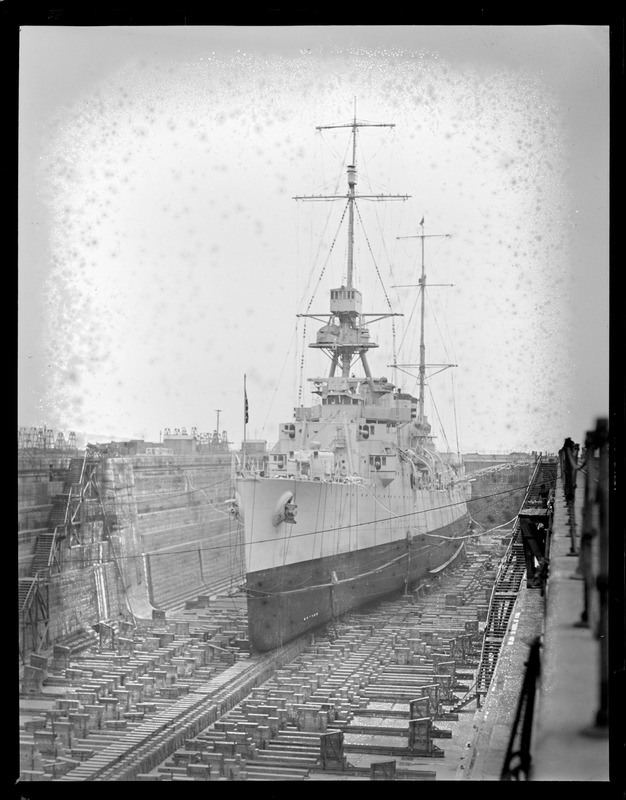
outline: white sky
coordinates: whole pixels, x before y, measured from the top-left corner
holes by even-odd
[[[328,288],[341,284],[346,248],[340,236],[312,302],[311,298],[344,204],[300,203],[293,196],[347,190],[342,163],[348,141],[347,131],[317,133],[315,126],[349,122],[357,98],[357,119],[395,124],[395,129],[373,128],[360,133],[358,190],[410,195],[408,202],[359,203],[367,235],[357,246],[357,279],[366,311],[388,311],[377,269],[397,317],[394,325],[399,364],[418,360],[419,328],[412,312],[418,291],[391,287],[418,281],[419,242],[395,238],[416,233],[423,214],[427,233],[450,233],[450,239],[429,239],[425,253],[428,281],[455,285],[429,291],[427,361],[459,364],[430,379],[426,410],[434,426],[445,423],[439,448],[465,451],[557,450],[567,435],[578,441],[608,410],[608,26],[216,27],[23,27],[20,39],[19,276],[18,424],[88,434],[90,438],[141,437],[157,442],[164,427],[213,431],[220,408],[220,425],[238,447],[243,435],[242,394],[245,373],[251,414],[247,437],[276,441],[278,423],[290,420],[301,377],[303,324],[296,312],[328,310]],[[388,319],[371,327],[380,348],[369,353],[373,374],[392,378],[392,324]],[[306,379],[327,370],[328,363],[307,348],[303,402],[311,403]],[[415,378],[399,374],[401,388],[415,392]],[[307,322],[306,336],[313,339],[319,323]]]

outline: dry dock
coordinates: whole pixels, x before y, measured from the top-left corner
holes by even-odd
[[[314,637],[304,637],[268,655],[250,655],[247,651],[243,598],[222,596],[178,613],[145,631],[124,626],[117,638],[75,654],[55,647],[38,694],[21,702],[22,780],[83,780],[278,779],[366,779],[392,762],[395,778],[430,780],[452,778],[456,771],[461,739],[467,739],[470,712],[455,709],[473,685],[480,652],[480,617],[484,617],[491,578],[488,554],[474,553],[456,569],[410,595],[388,601],[341,620]]]
[[[552,475],[549,575],[543,582],[533,586],[523,566],[526,555],[517,526],[508,536],[487,536],[468,545],[465,560],[405,594],[356,612],[268,654],[251,653],[246,632],[245,598],[242,594],[200,595],[139,625],[125,620],[114,626],[102,625],[95,637],[33,656],[20,674],[19,781],[207,781],[504,780],[511,777],[511,757],[524,733],[531,780],[609,780],[608,739],[595,723],[600,701],[600,659],[596,626],[578,627],[583,607],[583,588],[569,514],[572,507],[583,531],[584,492],[578,492],[574,507],[566,498],[562,468],[554,461]],[[531,643],[541,641],[541,670],[534,683],[534,718],[529,719],[521,699],[528,696]],[[536,487],[531,486],[522,506],[536,510]]]

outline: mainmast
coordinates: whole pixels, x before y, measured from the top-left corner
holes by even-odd
[[[425,258],[425,238],[449,238],[450,234],[424,234],[424,216],[420,223],[421,234],[399,237],[397,239],[419,238],[421,242],[421,271],[419,280],[417,285],[421,293],[420,334],[420,356],[418,365],[411,364],[395,364],[399,368],[411,368],[418,366],[419,384],[418,407],[418,421],[424,421],[426,371],[426,367],[438,367],[443,369],[457,365],[452,364],[426,364],[425,329],[425,307],[426,285]],[[403,288],[416,287],[415,283],[407,285],[398,285],[394,288]],[[452,286],[452,284],[430,284],[430,286]]]
[[[409,195],[356,194],[357,172],[357,130],[366,127],[383,127],[394,128],[394,124],[357,121],[355,100],[354,116],[350,123],[321,126],[316,126],[318,131],[341,128],[351,129],[352,145],[352,162],[347,166],[348,194],[327,195],[295,196],[295,200],[320,201],[347,199],[348,227],[346,285],[331,291],[331,323],[334,316],[339,322],[337,334],[331,330],[334,326],[328,325],[319,332],[317,341],[309,346],[325,349],[331,357],[329,377],[333,377],[338,366],[341,365],[341,375],[347,378],[350,374],[350,367],[354,354],[358,352],[365,373],[373,390],[373,382],[366,355],[366,350],[377,345],[369,339],[369,331],[361,323],[365,317],[374,317],[378,319],[396,315],[391,313],[361,314],[361,294],[355,287],[354,239],[354,213],[356,200],[407,200]],[[301,314],[300,316],[320,319],[320,314]]]
[[[354,116],[352,126],[352,163],[347,167],[348,187],[348,211],[349,215],[348,220],[348,251],[347,274],[347,288],[352,288],[353,284],[354,256],[354,210],[356,178],[356,135],[357,131],[356,108],[356,99],[355,104]]]

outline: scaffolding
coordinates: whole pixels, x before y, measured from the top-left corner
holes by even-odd
[[[38,652],[49,644],[48,632],[50,620],[48,595],[51,576],[62,572],[62,544],[65,540],[69,547],[83,544],[83,533],[86,516],[84,512],[86,500],[99,499],[96,474],[100,456],[87,448],[83,457],[71,459],[63,493],[55,495],[47,531],[38,535],[29,575],[18,580],[18,602],[20,626],[20,656],[24,662],[27,652]],[[53,441],[52,437],[45,434],[42,441]]]

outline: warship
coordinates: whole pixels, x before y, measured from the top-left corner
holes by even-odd
[[[424,219],[421,223],[421,272],[418,285],[421,300],[420,351],[417,380],[418,396],[406,393],[385,376],[376,377],[369,365],[368,352],[378,346],[371,336],[370,325],[394,313],[364,313],[363,296],[355,281],[355,213],[358,200],[407,199],[406,195],[357,194],[357,133],[362,127],[387,125],[356,120],[356,108],[353,120],[343,125],[321,126],[317,129],[344,128],[350,131],[352,161],[347,166],[347,193],[304,196],[295,200],[345,200],[347,225],[347,259],[344,284],[330,290],[328,313],[299,315],[323,322],[309,347],[323,351],[331,361],[327,375],[310,378],[313,405],[295,407],[292,419],[279,425],[278,440],[261,466],[246,458],[245,447],[236,471],[231,511],[243,527],[249,634],[252,647],[261,652],[275,649],[296,637],[377,599],[409,588],[443,570],[462,553],[470,521],[467,508],[469,489],[460,462],[439,455],[425,410],[425,391],[427,367],[424,328],[426,281],[424,262]],[[248,409],[244,378],[244,414],[247,423]]]

